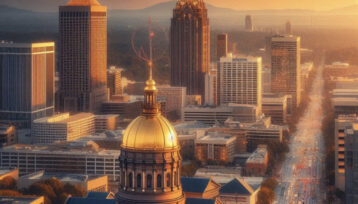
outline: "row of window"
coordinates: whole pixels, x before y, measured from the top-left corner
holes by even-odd
[[[147,174],[145,182],[146,182],[146,188],[152,188],[153,186],[153,179],[151,174]],[[140,173],[138,173],[136,177],[136,187],[138,188],[142,188],[142,174]],[[156,178],[156,188],[162,188],[162,175],[160,174],[158,174]],[[133,188],[134,187],[133,182],[133,173],[129,173],[128,178],[128,183],[130,188]],[[167,173],[166,176],[166,187],[170,187],[172,182],[171,181],[171,177],[170,173]],[[178,177],[176,172],[174,178],[175,185],[178,185]]]

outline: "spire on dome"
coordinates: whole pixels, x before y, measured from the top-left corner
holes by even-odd
[[[101,4],[96,0],[71,0],[65,5],[70,6],[100,6]]]

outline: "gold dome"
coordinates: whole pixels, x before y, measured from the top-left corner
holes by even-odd
[[[101,4],[96,0],[70,0],[67,4],[67,6],[98,6]]]
[[[152,117],[140,116],[131,122],[125,131],[122,142],[122,148],[126,149],[139,150],[161,151],[170,150],[176,150],[179,148],[177,136],[176,132],[167,119],[159,114]]]

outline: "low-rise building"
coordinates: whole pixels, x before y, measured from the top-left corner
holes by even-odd
[[[118,187],[119,169],[119,164],[118,159],[120,154],[120,150],[109,150],[98,147],[100,146],[93,141],[85,142],[79,142],[67,142],[48,145],[21,145],[19,144],[6,147],[0,149],[0,168],[7,168],[16,167],[19,171],[20,176],[36,172],[40,170],[44,170],[47,172],[57,173],[59,172],[63,173],[82,174],[93,176],[98,176],[107,175],[108,177],[110,190],[117,191]]]
[[[282,142],[283,138],[283,134],[284,128],[283,126],[275,125],[271,124],[271,118],[269,117],[265,117],[253,123],[241,123],[238,121],[232,119],[234,118],[230,118],[225,121],[225,126],[228,127],[234,127],[238,128],[247,132],[247,150],[248,152],[252,152],[256,149],[259,144],[266,144],[269,142]]]
[[[24,197],[0,196],[0,203],[7,204],[14,204],[12,203],[21,204],[45,204],[45,201],[44,196],[34,197],[33,196],[29,197]]]
[[[265,176],[268,164],[268,155],[267,146],[265,145],[258,145],[257,149],[255,150],[247,160],[246,162],[245,169],[246,175],[251,176]]]
[[[184,114],[183,121],[199,121],[206,124],[211,125],[218,123],[223,123],[230,117],[232,117],[239,121],[244,122],[255,122],[260,115],[259,111],[256,106],[252,105],[230,104],[224,105],[216,107],[212,106],[204,106],[200,107],[196,106],[188,106],[184,108]]]
[[[262,111],[265,115],[271,117],[271,120],[273,124],[278,124],[282,125],[287,123],[287,95],[280,96],[278,95],[264,95],[262,99]]]
[[[95,132],[94,120],[95,116],[90,113],[80,113],[70,116],[69,112],[52,116],[38,119],[33,122],[32,128],[32,132],[33,142],[36,144],[50,144],[57,141],[72,141],[82,137],[90,135]]]
[[[212,128],[211,128],[207,131],[209,135],[215,135],[226,134],[237,137],[236,138],[236,142],[235,153],[245,153],[247,150],[247,131],[239,129],[240,128],[221,127],[214,127]]]
[[[0,147],[6,146],[14,144],[18,143],[17,142],[17,134],[15,126],[6,124],[0,124]]]
[[[254,189],[242,179],[238,178],[235,178],[229,182],[221,187],[220,191],[220,195],[219,197],[222,203],[225,204],[256,204],[257,200],[257,195],[259,191],[259,188],[255,189]]]
[[[28,187],[37,182],[51,178],[56,178],[62,182],[64,184],[69,183],[69,184],[81,186],[86,192],[107,192],[108,190],[108,176],[106,175],[92,176],[82,174],[60,173],[49,173],[43,170],[26,175],[22,176],[21,176],[18,181],[18,186],[17,184],[18,189],[28,188]]]
[[[234,153],[235,155],[236,142],[236,138],[235,136],[227,135],[220,135],[212,136],[214,135],[209,135],[195,140],[195,158],[203,162],[206,162],[210,160],[216,161],[231,162],[232,162],[233,158]]]
[[[95,131],[98,133],[104,132],[107,130],[111,130],[113,131],[117,129],[118,119],[119,121],[119,115],[115,114],[108,114],[106,115],[95,115]]]
[[[69,197],[65,202],[65,204],[87,204],[91,203],[104,204],[116,204],[116,202],[115,195],[111,192],[88,192],[87,196],[83,198],[79,197]]]

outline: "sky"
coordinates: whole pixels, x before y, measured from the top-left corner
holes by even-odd
[[[302,9],[325,10],[329,10],[353,5],[358,3],[358,0],[203,0],[209,3],[219,7],[230,8],[238,10],[252,10],[275,9]],[[58,10],[58,5],[63,5],[70,0],[0,0],[0,5],[3,4],[19,8],[33,10]],[[147,7],[161,2],[165,2],[170,0],[97,0],[109,8],[114,9],[138,9]]]
[[[358,0],[204,0],[207,2],[212,4],[216,6],[236,9],[239,10],[248,10],[271,9],[305,9],[324,10],[328,10],[352,5],[358,3]],[[168,1],[168,0],[100,0],[105,3],[107,2],[112,4],[116,1],[115,4],[120,7],[129,9],[133,9],[146,7],[160,2]]]

